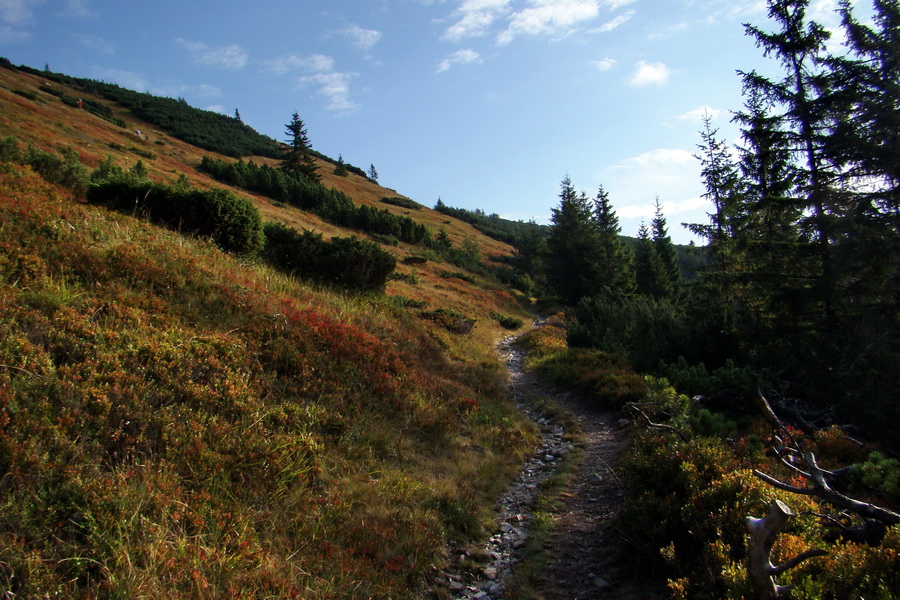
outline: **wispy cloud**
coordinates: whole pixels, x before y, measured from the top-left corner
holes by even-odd
[[[617,215],[623,219],[630,219],[634,229],[626,234],[632,235],[637,231],[637,219],[648,219],[654,215],[654,200],[659,194],[664,214],[668,217],[708,208],[709,202],[701,197],[696,185],[700,178],[698,162],[690,151],[677,148],[658,148],[620,161],[603,172],[602,177],[605,186],[610,192],[616,207]]]
[[[620,8],[634,3],[637,0],[601,0],[601,3],[604,8],[611,11],[614,11]]]
[[[701,106],[693,110],[680,115],[677,117],[680,122],[701,123],[706,115],[714,121],[717,120],[723,111],[721,110],[706,106]]]
[[[298,85],[302,87],[313,86],[318,88],[316,94],[326,99],[326,109],[342,113],[352,112],[361,106],[350,98],[350,83],[357,74],[348,72],[326,72],[302,77],[298,79]]]
[[[8,25],[15,26],[21,26],[31,22],[33,15],[33,10],[45,3],[45,0],[0,0],[0,21]]]
[[[113,54],[116,50],[116,45],[98,36],[83,34],[76,34],[72,36],[78,44],[88,49],[105,54]]]
[[[706,23],[713,25],[726,21],[738,21],[757,16],[765,15],[767,10],[767,0],[689,0],[689,6],[695,7],[706,14]]]
[[[662,62],[648,63],[644,61],[639,61],[636,65],[634,71],[628,81],[630,85],[637,87],[642,87],[650,85],[662,85],[666,83],[672,74],[674,72]]]
[[[485,35],[493,23],[499,18],[507,14],[511,0],[463,0],[455,14],[456,22],[445,31],[443,38],[449,41],[458,41],[472,37],[479,37]]]
[[[599,14],[599,0],[528,0],[531,6],[513,14],[508,28],[500,34],[497,40],[499,44],[507,44],[517,37],[524,35],[535,35],[542,36],[549,35],[560,36],[569,33],[575,25],[595,19]]]
[[[605,33],[614,30],[627,22],[636,14],[634,10],[630,10],[601,25],[601,26],[592,31],[596,33]]]
[[[449,70],[452,66],[457,65],[472,64],[470,63],[480,62],[480,56],[476,51],[469,49],[463,49],[455,52],[441,62],[437,68],[436,72],[439,73]]]
[[[102,69],[94,69],[93,72],[95,78],[108,83],[114,83],[135,91],[151,91],[151,87],[148,81],[144,76],[134,72],[112,68],[104,68]]]
[[[191,53],[194,64],[234,70],[242,69],[248,63],[248,56],[245,50],[239,45],[233,45],[217,47],[211,47],[203,42],[194,42],[179,38],[175,40]]]
[[[65,5],[65,15],[71,17],[84,19],[96,16],[90,5],[91,0],[66,0]]]
[[[0,43],[21,43],[27,41],[31,36],[30,32],[26,30],[26,26],[31,24],[33,20],[34,10],[45,3],[45,0],[0,0]]]
[[[305,56],[301,56],[293,54],[289,54],[270,60],[264,62],[265,66],[272,72],[278,75],[282,75],[294,70],[301,70],[313,72],[328,72],[333,70],[334,66],[334,58],[321,54],[314,54]]]
[[[601,71],[607,71],[612,69],[617,63],[616,59],[608,58],[604,58],[599,60],[590,62],[594,67]]]
[[[369,51],[380,41],[382,34],[378,30],[365,29],[357,25],[353,25],[339,32],[350,40],[351,44],[355,47],[365,51]]]

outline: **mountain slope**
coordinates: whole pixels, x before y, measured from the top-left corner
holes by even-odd
[[[209,242],[188,238],[136,218],[86,204],[66,188],[47,183],[30,166],[0,163],[0,507],[0,587],[18,597],[323,598],[412,597],[430,567],[439,564],[445,544],[479,534],[488,508],[532,441],[530,429],[504,398],[502,371],[490,347],[503,330],[492,314],[525,315],[510,292],[476,274],[465,274],[417,246],[385,246],[399,257],[428,256],[400,267],[403,278],[390,282],[385,295],[350,296],[309,286],[258,263],[226,255]],[[194,168],[207,153],[166,135],[117,106],[95,97],[128,127],[60,102],[39,76],[0,68],[0,133],[49,152],[71,145],[87,168],[94,168],[109,155],[121,166],[143,161],[152,179],[221,188]],[[412,210],[381,203],[379,198],[398,195],[355,175],[339,179],[323,167],[326,184],[341,186],[356,202],[376,205],[445,229],[460,246],[468,237],[483,256],[510,251],[463,224],[427,209]],[[250,196],[265,217],[331,234],[352,235],[309,214]],[[437,315],[453,313],[476,320],[471,334],[453,333]]]

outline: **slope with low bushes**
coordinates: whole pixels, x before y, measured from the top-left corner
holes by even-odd
[[[210,240],[159,227],[152,213],[85,203],[84,187],[53,178],[37,158],[60,156],[60,164],[73,165],[75,182],[104,163],[147,175],[162,190],[218,187],[192,168],[205,153],[155,130],[119,107],[98,98],[128,129],[39,92],[40,76],[0,69],[0,134],[33,146],[32,160],[6,160],[0,167],[0,507],[0,588],[16,597],[319,598],[417,597],[424,576],[441,563],[446,544],[479,535],[490,516],[490,505],[534,440],[530,429],[503,396],[503,372],[490,348],[507,323],[526,314],[511,293],[489,279],[446,264],[441,256],[400,244],[381,246],[402,261],[385,293],[349,294],[283,274],[246,253],[227,254]],[[351,236],[301,211],[233,190],[229,192],[251,201],[265,219],[330,235]],[[458,223],[447,223],[451,237],[483,258],[493,246]],[[470,334],[455,333],[421,313],[437,310],[455,312],[474,322]],[[370,197],[396,195],[360,178],[349,189],[366,188]]]

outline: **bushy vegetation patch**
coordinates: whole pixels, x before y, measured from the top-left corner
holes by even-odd
[[[0,162],[10,162],[28,165],[43,178],[47,181],[68,188],[78,195],[84,193],[88,180],[88,172],[81,162],[80,157],[77,152],[70,146],[63,148],[59,154],[42,151],[29,144],[24,150],[17,138],[8,136],[0,140]]]
[[[228,191],[219,189],[205,190],[182,188],[125,177],[116,177],[110,180],[95,182],[87,190],[87,201],[138,216],[145,217],[155,222],[186,233],[209,237],[224,250],[244,255],[254,255],[261,249],[263,240],[261,216],[251,202]]]
[[[268,223],[265,227],[265,245],[263,256],[273,266],[306,280],[357,291],[382,291],[396,265],[396,259],[375,244],[354,237],[323,239],[322,235],[311,231],[301,232],[279,223]]]
[[[525,334],[521,339],[528,351],[527,364],[545,379],[557,385],[576,389],[601,406],[609,408],[621,408],[625,403],[641,400],[646,390],[643,378],[639,375],[624,361],[601,351],[573,348],[569,348],[566,343],[566,332],[560,320],[555,324],[545,325]]]
[[[764,419],[743,413],[740,419],[703,407],[677,391],[663,378],[644,376],[637,387],[627,375],[627,367],[603,355],[567,348],[564,322],[558,316],[522,337],[529,354],[528,365],[558,384],[577,389],[589,397],[603,398],[603,383],[621,378],[627,400],[613,394],[607,405],[620,406],[633,420],[630,446],[620,461],[620,474],[628,491],[615,528],[620,534],[618,554],[635,579],[649,584],[648,595],[677,599],[756,600],[747,572],[747,517],[764,517],[776,498],[789,506],[796,515],[778,538],[771,557],[774,564],[784,563],[811,549],[825,549],[829,555],[813,559],[778,576],[778,584],[794,586],[796,597],[813,599],[852,598],[893,598],[900,583],[900,526],[889,527],[880,546],[841,540],[840,529],[822,515],[835,512],[833,507],[810,496],[793,494],[774,488],[753,474],[755,469],[802,487],[802,477],[771,456],[771,449],[783,443]],[[788,433],[805,451],[813,452],[825,469],[853,465],[843,492],[897,510],[896,481],[900,480],[900,462],[866,450],[836,427],[809,435],[790,427]],[[688,373],[700,385],[741,383],[746,373],[730,365],[711,374],[704,369]],[[692,371],[683,364],[671,366],[676,374]],[[850,525],[845,514],[842,525]]]
[[[302,177],[263,165],[259,166],[251,162],[226,162],[205,156],[199,168],[219,181],[252,191],[316,214],[332,224],[374,234],[390,236],[407,243],[424,244],[431,237],[426,226],[415,223],[412,219],[395,215],[386,209],[376,209],[366,206],[356,206],[350,197],[343,193]]]
[[[385,197],[380,200],[383,203],[413,210],[421,210],[422,205],[410,199],[401,197]]]
[[[422,576],[439,564],[446,541],[479,534],[489,517],[488,507],[532,441],[503,395],[500,371],[470,366],[462,371],[396,307],[370,299],[358,306],[341,295],[321,294],[265,269],[238,261],[211,245],[184,238],[148,223],[73,201],[67,189],[44,182],[28,168],[12,165],[0,171],[0,509],[0,587],[16,597],[117,598],[415,598]]]
[[[491,312],[490,317],[496,320],[503,328],[510,330],[515,330],[519,329],[524,325],[524,321],[520,318],[495,312]]]
[[[810,560],[778,577],[779,585],[795,585],[800,597],[813,599],[862,597],[891,598],[898,583],[896,570],[900,565],[900,529],[893,527],[879,547],[831,539],[825,534],[828,522],[817,517],[833,510],[827,505],[812,498],[777,490],[752,474],[755,468],[799,484],[797,476],[766,455],[765,447],[777,443],[770,428],[761,419],[741,425],[698,408],[660,379],[650,379],[647,400],[640,406],[652,422],[673,427],[678,433],[658,427],[641,427],[621,468],[629,492],[618,525],[623,534],[623,556],[633,557],[635,571],[666,581],[670,598],[756,599],[747,575],[746,517],[764,517],[774,499],[782,500],[798,515],[777,540],[772,559],[778,565],[816,547],[827,550],[828,556]],[[859,459],[859,449],[839,430],[830,430],[805,440],[805,446],[833,467]],[[866,497],[890,502],[890,496],[871,487]],[[861,494],[864,488],[849,488],[848,494]],[[792,430],[797,439],[804,438],[800,430]]]
[[[462,335],[469,334],[474,327],[476,320],[454,310],[445,308],[441,308],[434,310],[420,313],[420,317],[436,322],[449,332]]]

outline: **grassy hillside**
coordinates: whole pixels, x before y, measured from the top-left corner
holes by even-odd
[[[26,165],[0,164],[0,588],[18,597],[321,598],[418,597],[424,574],[440,562],[446,543],[478,536],[496,496],[533,440],[531,431],[504,398],[502,372],[491,345],[505,331],[496,315],[527,316],[510,292],[479,275],[465,272],[414,246],[384,246],[402,262],[386,294],[351,296],[308,286],[254,261],[226,255],[209,242],[188,238],[133,217],[86,204],[78,194],[46,182]],[[0,69],[0,132],[51,153],[71,145],[87,168],[95,168],[109,155],[123,167],[142,161],[153,180],[171,182],[182,176],[191,186],[220,187],[196,170],[204,151],[167,136],[103,97],[89,100],[109,107],[113,121],[61,102],[38,75]],[[426,208],[414,210],[380,202],[397,194],[354,174],[342,179],[323,166],[324,182],[347,193],[357,202],[406,214],[487,256],[511,251],[466,225]],[[351,235],[301,211],[250,196],[264,217],[331,235]],[[468,335],[451,326],[458,317],[476,321]]]

